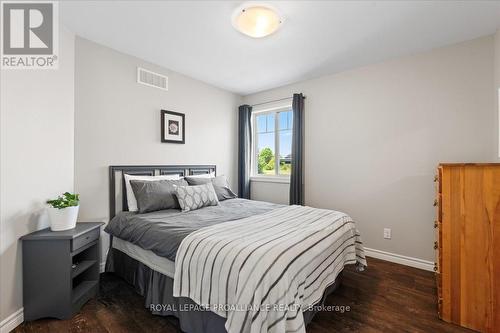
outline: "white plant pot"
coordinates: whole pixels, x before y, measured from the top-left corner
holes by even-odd
[[[53,231],[60,231],[72,229],[76,226],[77,216],[78,216],[79,206],[73,206],[71,207],[63,208],[61,209],[50,207],[48,209],[49,216],[51,224],[50,228]]]

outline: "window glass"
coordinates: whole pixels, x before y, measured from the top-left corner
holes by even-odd
[[[266,115],[258,115],[260,116],[256,116],[257,132],[260,133],[265,133],[266,131],[267,121],[266,123],[267,117]]]
[[[292,122],[293,114],[291,110],[289,111],[281,112],[278,114],[279,118],[280,129],[279,136],[279,168],[278,173],[281,175],[289,175],[291,171],[291,157],[292,129]]]
[[[285,176],[291,174],[291,155],[293,114],[291,110],[287,111],[273,112],[255,115],[255,139],[256,145],[255,147],[256,153],[254,157],[258,161],[253,161],[253,165],[256,166],[256,173],[260,175],[269,175],[274,176],[281,175]],[[276,129],[275,124],[278,128]]]
[[[279,132],[279,152],[280,156],[279,165],[279,175],[290,175],[291,171],[291,156],[292,134],[292,130],[283,130]]]
[[[266,133],[259,134],[258,141],[258,159],[257,164],[258,170],[258,174],[269,175],[275,175],[275,148],[274,150],[275,142],[275,135],[274,131]]]
[[[292,128],[292,122],[291,124],[292,116],[292,112],[290,111],[286,111],[288,112],[280,112],[279,115],[279,125],[280,123],[279,129],[282,130],[291,130]]]
[[[274,132],[275,130],[275,114],[268,114],[267,117],[267,132]]]

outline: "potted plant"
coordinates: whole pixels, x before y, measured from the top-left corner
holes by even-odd
[[[61,197],[60,195],[57,199],[49,200],[46,202],[50,206],[48,210],[51,224],[51,231],[57,231],[68,230],[74,228],[76,224],[79,208],[79,194],[73,194],[65,191]]]

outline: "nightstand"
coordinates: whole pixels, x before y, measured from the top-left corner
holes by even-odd
[[[77,223],[74,229],[63,231],[52,231],[48,228],[21,237],[23,249],[23,287],[24,319],[28,321],[46,317],[65,319],[71,318],[89,299],[97,295],[99,287],[100,253],[99,239],[100,235],[100,228],[104,223],[85,222]]]

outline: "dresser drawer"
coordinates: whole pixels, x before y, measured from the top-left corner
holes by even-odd
[[[71,248],[72,252],[98,239],[99,238],[100,230],[98,229],[94,229],[72,240]]]

